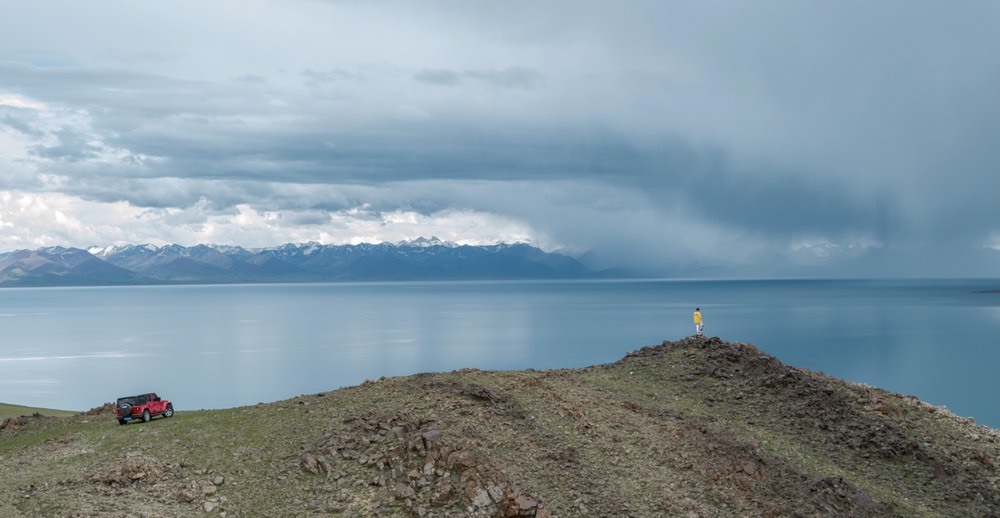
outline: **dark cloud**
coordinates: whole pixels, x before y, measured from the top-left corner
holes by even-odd
[[[10,155],[4,189],[60,194],[99,203],[122,202],[160,214],[180,210],[186,224],[252,210],[272,212],[281,229],[322,227],[343,214],[367,220],[400,210],[428,217],[456,210],[519,221],[551,243],[584,252],[602,265],[637,264],[648,270],[781,274],[800,267],[885,274],[916,251],[939,271],[1000,240],[1000,145],[1000,40],[994,27],[1000,11],[995,4],[941,6],[933,3],[733,4],[722,10],[676,2],[506,2],[498,5],[447,1],[417,8],[405,2],[261,2],[236,21],[225,7],[179,2],[167,12],[155,4],[75,6],[45,18],[40,7],[24,6],[23,22],[1,21],[0,149]],[[989,260],[975,259],[975,270],[989,273]]]
[[[288,224],[295,225],[322,225],[330,222],[330,214],[326,212],[311,210],[309,211],[293,213],[285,218]]]

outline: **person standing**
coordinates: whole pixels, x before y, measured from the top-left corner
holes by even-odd
[[[704,326],[703,323],[703,318],[699,308],[696,308],[693,314],[693,319],[695,326],[696,331],[696,335],[700,336],[703,335]]]

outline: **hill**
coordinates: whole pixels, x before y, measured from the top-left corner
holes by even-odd
[[[750,345],[703,338],[690,338],[638,350],[615,363],[574,370],[497,372],[470,370],[382,379],[336,391],[236,409],[184,412],[185,402],[174,401],[178,413],[173,418],[119,426],[107,408],[68,418],[36,418],[5,424],[0,443],[0,515],[189,516],[198,512],[232,516],[275,516],[341,513],[350,516],[991,516],[1000,515],[1000,433],[914,399],[786,365]]]
[[[33,415],[37,414],[41,416],[70,416],[78,413],[73,411],[51,409],[28,407],[18,405],[6,404],[0,403],[0,422],[9,417],[16,417],[28,415]]]

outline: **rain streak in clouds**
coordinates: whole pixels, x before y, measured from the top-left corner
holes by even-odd
[[[520,240],[582,256],[594,266],[628,268],[655,275],[705,276],[874,275],[997,275],[1000,269],[1000,54],[998,3],[838,2],[833,4],[632,2],[377,2],[300,0],[229,2],[1,2],[0,57],[0,249],[142,243],[273,245],[290,242],[346,243],[392,241],[429,236],[470,244]]]

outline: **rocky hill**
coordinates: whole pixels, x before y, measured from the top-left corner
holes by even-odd
[[[6,420],[0,434],[0,516],[287,516],[333,514],[348,516],[866,516],[1000,516],[1000,433],[909,397],[789,366],[749,345],[693,337],[634,351],[616,363],[574,370],[498,372],[472,370],[384,379],[330,392],[236,409],[184,412],[184,406],[205,403],[174,401],[178,413],[172,418],[119,426],[107,407],[74,417]]]

